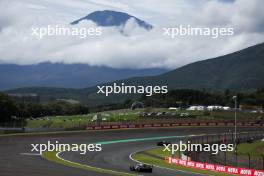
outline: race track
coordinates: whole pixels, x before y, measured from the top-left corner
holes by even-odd
[[[123,142],[115,142],[102,145],[103,149],[101,152],[89,152],[85,155],[81,155],[76,152],[63,152],[59,154],[59,157],[69,161],[85,165],[117,171],[131,173],[135,173],[130,171],[129,170],[129,166],[136,163],[130,159],[129,155],[134,152],[150,148],[155,146],[157,141],[161,140],[156,137],[173,136],[182,136],[204,134],[211,134],[227,132],[229,128],[217,127],[182,127],[178,128],[141,129],[125,130],[97,131],[78,132],[59,134],[33,135],[0,137],[0,176],[27,176],[31,175],[38,176],[45,176],[49,175],[54,176],[93,176],[110,175],[70,167],[55,163],[47,160],[38,155],[25,155],[30,152],[32,143],[47,143],[48,140],[53,141],[57,140],[61,143],[73,143],[82,144],[95,143],[109,141],[131,139],[135,140]],[[191,175],[197,175],[197,174],[171,170],[154,167],[153,173],[144,175],[160,176]],[[264,129],[258,128],[248,128],[238,128],[238,131],[259,131]],[[175,142],[183,138],[184,137],[176,137],[168,140]],[[136,139],[148,138],[148,140],[136,140]]]

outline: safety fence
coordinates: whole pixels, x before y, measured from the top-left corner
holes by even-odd
[[[234,134],[234,133],[229,132],[216,135],[207,135],[196,137],[192,137],[190,140],[192,144],[216,144],[214,143],[223,144],[237,144],[238,148],[235,147],[235,150],[232,152],[223,151],[219,151],[213,155],[211,152],[190,152],[184,153],[195,161],[208,163],[209,162],[215,164],[227,165],[237,167],[243,167],[251,169],[251,168],[258,169],[264,169],[264,155],[258,155],[250,153],[245,153],[242,148],[240,150],[238,145],[241,143],[245,143],[243,145],[247,147],[252,147],[256,150],[262,150],[261,146],[262,146],[261,140],[264,140],[264,131],[257,131],[253,132],[243,132]]]

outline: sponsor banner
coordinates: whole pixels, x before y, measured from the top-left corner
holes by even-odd
[[[187,163],[187,167],[195,167],[195,162],[190,161],[188,162]]]
[[[182,123],[181,126],[189,126],[189,123]]]
[[[215,171],[220,172],[227,172],[226,169],[226,167],[221,165],[215,165]]]
[[[103,128],[100,126],[94,127],[95,130],[98,130]]]
[[[203,163],[191,161],[184,160],[175,158],[168,157],[164,159],[167,160],[170,164],[174,164],[183,166],[187,167],[191,167],[195,169],[212,171],[215,172],[220,172],[228,174],[242,175],[253,176],[264,176],[264,170],[256,170],[243,168],[239,168],[230,166],[217,165],[215,164]]]
[[[203,163],[195,162],[195,167],[193,168],[200,169],[205,169],[205,164]]]
[[[191,126],[197,126],[199,124],[195,123],[190,123]]]
[[[108,126],[102,126],[103,129],[110,129],[112,127]]]
[[[172,126],[179,126],[179,123],[174,123],[172,124],[170,125]]]
[[[250,123],[245,123],[245,126],[252,126],[252,124]]]
[[[218,126],[225,126],[225,123],[217,123]]]
[[[215,125],[221,126],[225,126],[223,125],[229,126],[233,126],[234,124],[229,122],[227,123],[221,122],[215,123],[217,122],[204,123],[206,122],[199,123],[198,121],[197,123],[193,122],[189,123],[185,122],[181,123],[180,122],[178,123],[165,123],[143,124],[131,124],[117,125],[113,124],[98,126],[87,126],[86,129],[89,130],[107,129],[127,128],[134,128],[151,127],[163,127],[180,126],[209,126],[217,126]],[[240,122],[239,121],[238,126],[263,126],[264,124],[243,123]]]
[[[264,171],[260,171],[256,170],[254,172],[254,176],[264,176]]]
[[[88,127],[85,129],[89,130],[93,130],[95,128],[91,127]]]
[[[120,128],[127,128],[129,126],[125,125],[120,125]]]
[[[207,123],[200,123],[200,126],[207,126]]]
[[[114,129],[120,128],[120,126],[118,125],[112,125],[111,128]]]
[[[128,128],[136,128],[136,125],[128,125]]]
[[[205,168],[206,170],[210,170],[215,171],[215,166],[216,165],[212,164],[205,163]]]

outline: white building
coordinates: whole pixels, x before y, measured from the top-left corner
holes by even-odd
[[[179,108],[173,107],[169,107],[169,110],[179,110]]]
[[[229,111],[227,110],[231,110],[231,108],[227,106],[224,106],[223,109],[224,110]]]
[[[224,106],[211,105],[212,106],[207,106],[207,110],[211,111],[216,110],[230,110],[231,108],[227,106],[222,107]]]
[[[190,106],[190,107],[185,110],[191,110],[192,111],[194,110],[199,111],[203,111],[207,109],[203,106]]]

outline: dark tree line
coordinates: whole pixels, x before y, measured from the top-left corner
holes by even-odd
[[[24,101],[26,102],[17,101],[7,95],[3,94],[0,94],[0,123],[8,122],[17,121],[27,118],[33,118],[46,116],[59,115],[70,115],[81,114],[85,114],[89,113],[89,109],[90,108],[85,105],[79,104],[72,104],[67,102],[61,101],[54,101],[49,103],[41,104],[43,103],[28,102]]]
[[[17,108],[14,101],[11,98],[4,94],[0,94],[0,122],[5,122],[10,121],[12,116],[14,116],[17,112]]]
[[[237,95],[239,104],[254,105],[260,106],[264,107],[264,89],[260,89],[254,92],[249,93],[233,92],[229,90],[227,90],[223,92],[209,92],[196,90],[186,89],[181,89],[177,90],[171,90],[166,94],[156,94],[150,97],[148,97],[144,95],[141,97],[141,101],[146,105],[144,106],[163,107],[186,107],[192,105],[217,105],[228,106],[233,107],[234,105],[232,98],[235,95]]]
[[[61,115],[67,115],[86,114],[90,112],[96,112],[126,108],[130,108],[132,103],[136,100],[127,100],[123,103],[115,104],[102,105],[94,107],[89,107],[83,104],[75,104],[64,101],[54,101],[47,103],[43,103],[28,101],[19,101],[4,94],[0,93],[0,123],[10,122],[28,118],[33,118],[46,116]],[[222,92],[209,92],[196,90],[182,89],[177,90],[171,90],[166,94],[156,94],[150,97],[143,95],[141,97],[138,101],[143,102],[145,107],[151,106],[159,108],[164,107],[164,108],[171,107],[187,107],[191,105],[218,105],[234,107],[234,104],[232,97],[237,94],[239,104],[260,106],[264,107],[264,89],[259,89],[256,91],[248,93],[241,93],[233,92],[229,90]]]

